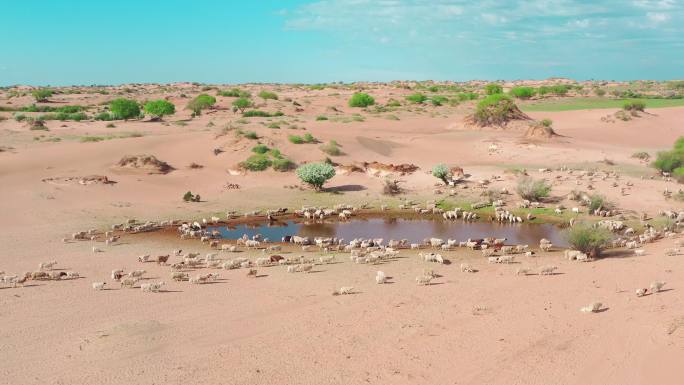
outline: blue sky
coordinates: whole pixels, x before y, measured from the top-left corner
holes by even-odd
[[[53,85],[193,81],[210,83],[372,81],[404,80],[537,79],[555,76],[579,79],[663,79],[684,78],[684,0],[489,0],[473,1],[451,0],[283,0],[279,1],[157,0],[4,0],[2,6],[0,72],[0,85],[22,84]]]

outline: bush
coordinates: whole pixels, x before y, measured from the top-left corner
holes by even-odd
[[[244,110],[252,106],[252,104],[251,100],[245,97],[239,97],[239,98],[233,101],[232,104],[234,111],[238,110],[242,113],[244,113]]]
[[[284,171],[288,171],[294,168],[295,166],[294,162],[286,158],[277,158],[272,161],[272,166],[274,170],[284,172]]]
[[[247,91],[244,91],[237,88],[233,88],[233,89],[226,91],[218,91],[217,94],[218,96],[231,97],[241,97],[248,98],[252,95]]]
[[[110,113],[106,112],[102,112],[100,113],[94,117],[95,120],[104,121],[110,121],[116,119]]]
[[[635,158],[641,160],[647,161],[650,157],[649,153],[643,151],[641,152],[637,152],[631,155],[633,156],[630,157]]]
[[[539,87],[538,91],[537,91],[539,95],[554,94],[552,95],[562,96],[566,95],[571,88],[571,86],[567,85],[563,85],[557,84],[559,85],[543,86]]]
[[[405,97],[405,99],[413,103],[421,104],[425,102],[428,99],[424,94],[420,93],[416,93]]]
[[[338,156],[342,155],[342,152],[337,142],[333,140],[332,140],[325,144],[320,146],[320,150],[327,154],[331,156]]]
[[[316,117],[316,121],[323,121],[328,120],[328,117],[324,115],[320,115]]]
[[[200,195],[198,194],[193,194],[190,190],[183,195],[183,201],[188,202],[199,202],[200,200]]]
[[[588,209],[592,212],[598,209],[606,208],[607,202],[605,197],[599,194],[593,194],[589,196],[589,200]]]
[[[288,138],[289,141],[294,144],[302,144],[305,142],[303,138],[301,136],[295,135],[289,135]]]
[[[251,110],[243,113],[243,117],[277,117],[285,115],[282,111],[277,111],[273,113],[269,113],[264,111],[256,110]]]
[[[119,98],[111,101],[109,108],[113,116],[117,119],[122,119],[127,120],[132,118],[136,118],[140,116],[140,107],[137,101],[129,99],[123,98]]]
[[[297,168],[296,173],[301,181],[310,185],[319,191],[325,183],[327,181],[336,175],[334,167],[326,163],[308,163]]]
[[[163,99],[146,102],[144,108],[145,113],[152,115],[153,119],[157,119],[161,120],[164,116],[169,115],[173,115],[175,112],[175,108],[174,104],[168,101]]]
[[[270,159],[264,154],[256,154],[251,156],[246,160],[240,163],[241,167],[250,171],[261,171],[265,170],[270,167],[272,163]]]
[[[276,93],[263,90],[264,91],[259,92],[258,96],[263,99],[266,100],[270,99],[274,100],[278,100],[278,97]]]
[[[675,143],[672,151],[667,151],[659,152],[655,161],[652,165],[662,172],[672,172],[679,168],[684,167],[684,137],[680,137]]]
[[[264,154],[268,152],[270,150],[269,147],[263,144],[258,144],[251,149],[252,152],[259,154]]]
[[[603,89],[598,88],[594,91],[597,96],[602,97],[606,94],[606,91]]]
[[[117,126],[113,123],[108,123],[106,126],[106,128],[114,128]]]
[[[303,137],[303,140],[307,143],[311,143],[316,142],[316,138],[311,134],[309,133],[305,133]]]
[[[467,92],[465,93],[459,93],[457,96],[459,101],[463,101],[474,100],[478,98],[478,94],[471,92]]]
[[[602,249],[606,247],[613,237],[609,230],[601,228],[592,228],[591,226],[581,223],[583,224],[576,224],[565,231],[565,236],[567,241],[573,249],[580,251],[589,255],[593,258],[600,256]]]
[[[507,122],[511,116],[515,115],[517,111],[517,107],[511,98],[503,94],[494,94],[487,97],[478,103],[474,116],[474,120],[481,125],[489,125],[502,124]]]
[[[400,181],[398,180],[390,179],[386,179],[384,180],[383,189],[383,194],[386,195],[390,195],[392,196],[400,194],[402,191],[401,187],[399,185]]]
[[[640,101],[628,101],[630,102],[625,102],[623,105],[623,110],[628,111],[636,111],[643,112],[645,109],[645,103]]]
[[[216,98],[212,96],[205,94],[201,94],[188,102],[186,108],[192,111],[195,116],[201,115],[201,111],[209,108],[216,103]]]
[[[551,186],[547,182],[542,179],[534,180],[528,177],[522,177],[518,182],[516,191],[522,198],[527,200],[534,201],[538,201],[542,198],[546,197],[550,194]]]
[[[501,85],[493,83],[489,83],[491,84],[487,84],[484,88],[486,94],[489,95],[501,94],[503,93],[503,89]]]
[[[52,90],[48,89],[39,89],[32,91],[32,95],[38,103],[39,102],[45,102],[47,101],[49,97],[53,96],[54,92]]]
[[[546,118],[542,120],[541,123],[544,127],[551,128],[553,124],[553,121],[550,119]]]
[[[528,99],[534,96],[535,94],[535,89],[532,87],[517,86],[519,87],[514,87],[510,90],[510,94],[517,98],[522,99]]]
[[[255,140],[259,138],[256,132],[252,131],[251,131],[244,133],[244,137],[250,139]]]
[[[435,165],[432,169],[432,175],[437,178],[441,180],[447,185],[452,175],[448,167],[444,164],[437,164],[439,165]]]
[[[437,95],[430,97],[430,102],[435,106],[440,106],[447,102],[448,102],[448,98],[443,96]]]
[[[348,103],[349,107],[367,107],[371,105],[376,104],[374,98],[369,95],[365,93],[355,93],[350,99]]]
[[[398,100],[392,99],[391,99],[387,102],[386,106],[389,107],[400,107],[401,105],[401,104]]]

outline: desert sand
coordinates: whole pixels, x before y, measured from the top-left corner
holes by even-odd
[[[0,211],[2,219],[0,270],[17,273],[36,270],[41,261],[58,260],[56,268],[80,272],[80,280],[30,281],[16,288],[0,288],[0,383],[7,384],[390,384],[681,384],[681,365],[684,360],[684,255],[665,256],[677,237],[643,245],[643,257],[619,248],[589,263],[568,262],[558,250],[522,259],[524,266],[557,265],[559,274],[515,276],[516,265],[489,264],[479,253],[458,249],[442,253],[452,264],[431,265],[440,276],[430,286],[416,286],[415,278],[426,265],[409,250],[401,250],[399,259],[376,267],[349,263],[348,253],[340,253],[339,263],[315,266],[315,274],[288,274],[282,266],[259,268],[259,278],[247,278],[244,269],[222,270],[217,282],[200,286],[170,280],[170,267],[136,262],[141,254],[167,254],[176,248],[206,254],[212,250],[198,240],[147,234],[124,234],[114,245],[88,241],[61,241],[75,232],[93,228],[103,231],[126,220],[193,220],[257,210],[343,204],[394,207],[409,198],[421,203],[447,198],[449,189],[428,173],[438,162],[461,167],[470,175],[465,189],[456,189],[454,200],[478,200],[477,181],[502,176],[490,186],[515,191],[516,176],[506,170],[525,167],[532,177],[553,181],[553,196],[562,197],[578,187],[573,180],[555,179],[559,167],[608,170],[621,173],[620,186],[598,179],[592,185],[629,216],[658,218],[662,210],[683,210],[684,203],[664,197],[663,190],[677,191],[682,185],[664,179],[632,153],[666,150],[683,133],[684,107],[657,108],[632,121],[604,122],[601,118],[618,110],[606,109],[527,113],[533,120],[552,119],[559,138],[529,141],[515,128],[470,129],[463,121],[473,108],[472,101],[453,106],[406,106],[392,112],[373,113],[346,106],[353,89],[313,90],[281,85],[245,85],[254,95],[261,89],[277,90],[280,101],[255,99],[260,110],[285,112],[285,117],[243,118],[229,109],[234,98],[218,96],[216,107],[193,119],[183,105],[202,90],[190,84],[137,86],[125,96],[141,100],[168,97],[178,112],[160,122],[138,120],[107,122],[47,121],[48,131],[33,131],[6,112],[0,126]],[[259,142],[278,150],[298,164],[324,159],[318,144],[292,144],[287,135],[310,133],[321,143],[337,140],[344,154],[331,159],[340,166],[370,162],[415,164],[420,170],[399,177],[406,192],[395,198],[382,195],[383,177],[364,172],[339,173],[318,193],[302,185],[293,171],[235,172],[257,142],[234,134],[238,129],[257,132]],[[166,281],[164,292],[148,294],[136,289],[121,289],[109,276],[111,269],[146,269],[149,281]],[[116,168],[121,157],[148,153],[175,168],[164,175]],[[55,94],[50,104],[100,105],[122,94],[122,86],[108,94]],[[370,84],[365,89],[382,105],[392,98],[401,100],[412,91],[386,84]],[[666,290],[638,298],[633,292],[655,280],[667,281]],[[585,314],[578,310],[595,300],[604,303],[602,312]],[[103,175],[112,183],[78,183],[80,177]],[[201,194],[202,202],[186,203],[180,198],[187,190]],[[391,284],[377,285],[373,279],[378,269],[389,275]],[[11,98],[12,107],[34,103],[29,95]],[[82,136],[123,136],[91,143],[79,141]],[[353,285],[354,295],[331,296],[332,290]],[[479,270],[476,274],[461,273],[458,267],[465,260]],[[321,255],[287,245],[284,254]],[[110,289],[96,292],[91,286],[94,281],[106,281]],[[261,251],[244,251],[240,256],[261,257]],[[0,105],[9,106],[7,95],[2,95]],[[351,121],[352,114],[361,114],[363,121]],[[521,199],[512,194],[510,206]],[[93,254],[93,244],[104,251]],[[279,129],[267,124],[281,121]],[[188,168],[194,162],[204,167]]]

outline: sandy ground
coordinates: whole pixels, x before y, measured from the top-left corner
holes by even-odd
[[[64,243],[60,239],[75,231],[106,227],[127,219],[206,218],[226,211],[341,203],[398,204],[398,199],[381,196],[382,179],[362,173],[335,176],[324,193],[282,187],[298,184],[295,174],[270,171],[235,176],[226,172],[248,156],[255,141],[219,132],[227,125],[255,131],[265,143],[299,163],[323,159],[317,144],[289,144],[287,135],[310,132],[322,142],[337,140],[346,154],[333,159],[340,164],[368,161],[417,164],[421,170],[402,177],[406,197],[421,201],[444,198],[434,193],[436,179],[427,173],[436,162],[462,166],[472,181],[503,175],[492,187],[513,189],[515,178],[505,169],[525,166],[532,176],[553,179],[562,173],[538,173],[538,168],[566,166],[615,170],[623,174],[618,188],[609,181],[594,181],[595,188],[635,217],[643,211],[654,217],[663,209],[683,209],[683,203],[663,198],[662,190],[682,188],[673,182],[650,178],[654,171],[630,156],[635,152],[666,150],[683,131],[684,108],[665,108],[629,122],[605,123],[600,120],[614,109],[530,114],[536,119],[551,118],[562,139],[531,143],[512,130],[466,130],[462,122],[469,106],[415,108],[377,115],[364,113],[364,122],[315,121],[317,115],[348,117],[357,111],[344,105],[350,93],[283,89],[278,92],[300,102],[305,111],[296,113],[290,102],[268,101],[260,109],[286,111],[285,118],[252,118],[244,125],[231,111],[219,109],[191,121],[177,90],[172,98],[180,112],[163,123],[128,121],[107,129],[105,122],[48,122],[49,132],[38,132],[12,120],[0,121],[0,145],[13,148],[0,153],[0,211],[4,225],[0,237],[3,248],[0,270],[19,273],[36,269],[39,262],[56,259],[60,268],[77,271],[85,278],[69,281],[32,283],[24,288],[0,289],[0,384],[174,384],[178,383],[237,384],[605,384],[681,384],[680,367],[684,359],[684,297],[679,293],[684,276],[684,258],[662,254],[673,242],[672,238],[645,247],[647,254],[639,257],[622,253],[584,265],[565,261],[559,251],[525,259],[515,266],[488,265],[483,258],[460,251],[446,253],[454,263],[437,267],[436,285],[417,287],[414,280],[425,265],[407,250],[399,260],[375,267],[351,264],[345,255],[338,258],[341,263],[319,266],[313,274],[287,274],[282,267],[259,269],[259,279],[246,278],[244,270],[221,271],[222,279],[211,285],[194,285],[169,280],[169,268],[146,264],[150,279],[167,281],[167,293],[145,294],[137,290],[92,291],[92,281],[108,281],[112,268],[138,269],[137,254],[167,254],[172,248],[209,252],[197,242],[126,235],[118,245],[93,255],[91,241]],[[123,155],[152,154],[177,168],[167,175],[125,174],[111,168]],[[115,184],[85,186],[74,183],[42,182],[46,178],[92,175],[107,175]],[[558,265],[560,275],[516,277],[512,272],[521,265],[535,268],[547,264]],[[140,131],[144,136],[81,144],[79,136],[108,134]],[[658,279],[668,282],[666,291],[639,299],[633,291]],[[58,102],[99,104],[106,96],[59,95]],[[408,91],[382,87],[373,92],[380,102],[401,97]],[[570,180],[554,181],[554,196],[585,187]],[[599,300],[608,308],[599,314],[582,314],[578,309]],[[477,199],[478,191],[471,182],[452,199]],[[202,194],[203,203],[182,203],[180,197],[187,190]],[[390,285],[376,285],[373,278],[379,268],[392,277]],[[474,274],[459,273],[458,264],[464,258],[480,270]],[[331,292],[341,286],[355,286],[355,295],[332,297]],[[32,139],[40,135],[62,138],[59,143]],[[285,120],[280,129],[266,128],[266,123]],[[232,99],[219,97],[219,106],[227,109]],[[197,171],[186,168],[192,161],[205,166]],[[161,95],[150,88],[140,99]],[[240,190],[225,190],[226,183],[240,184]],[[31,101],[13,99],[15,105]],[[226,151],[215,156],[214,147]],[[634,184],[622,194],[627,182]]]

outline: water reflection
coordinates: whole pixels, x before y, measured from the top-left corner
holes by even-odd
[[[214,227],[221,232],[223,238],[236,239],[246,234],[250,237],[258,233],[274,241],[279,241],[283,236],[294,235],[313,237],[336,237],[348,240],[357,238],[407,239],[413,243],[421,242],[424,238],[435,237],[449,239],[464,240],[470,238],[476,239],[490,236],[498,238],[508,238],[507,244],[523,244],[536,245],[542,237],[548,239],[555,245],[567,246],[560,229],[550,224],[507,224],[488,222],[465,223],[461,221],[451,221],[395,218],[375,218],[338,222],[296,222],[292,221],[232,226],[228,227]]]

